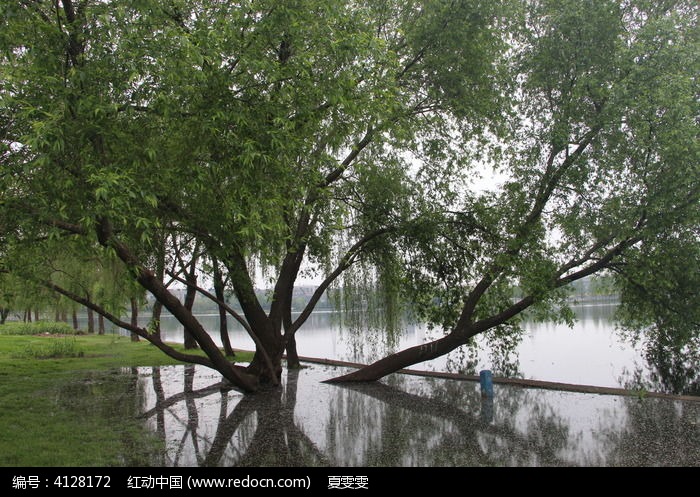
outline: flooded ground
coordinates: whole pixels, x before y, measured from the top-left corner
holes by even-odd
[[[382,383],[345,386],[320,383],[343,372],[341,368],[313,365],[299,371],[285,372],[283,388],[248,396],[224,387],[217,372],[198,366],[175,366],[124,371],[133,375],[142,419],[150,431],[158,436],[163,449],[152,465],[167,466],[700,466],[700,403],[572,393],[496,385],[493,400],[483,400],[477,383],[450,380],[392,375]]]

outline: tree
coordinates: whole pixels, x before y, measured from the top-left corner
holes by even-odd
[[[566,285],[589,275],[612,270],[621,275],[619,289],[628,297],[651,312],[634,312],[643,322],[669,313],[669,306],[660,315],[658,302],[668,304],[678,297],[675,316],[691,312],[685,305],[697,302],[697,291],[687,292],[697,278],[700,166],[697,136],[698,96],[698,6],[684,1],[650,5],[643,2],[529,2],[522,32],[513,38],[516,78],[514,132],[501,146],[497,167],[509,176],[500,192],[463,193],[460,206],[407,238],[403,252],[412,297],[424,317],[448,331],[443,338],[407,349],[333,381],[372,381],[404,367],[445,354],[484,332],[495,338],[517,333],[519,316],[528,308],[540,316],[570,319],[564,297]],[[692,317],[681,335],[678,328],[665,323],[656,330],[674,335],[676,340],[699,340],[700,328]],[[652,292],[629,293],[639,277]],[[516,297],[512,290],[517,285],[522,295]]]
[[[0,324],[4,324],[10,313],[14,305],[14,295],[13,286],[14,282],[11,281],[11,276],[9,275],[0,273]]]
[[[182,355],[158,343],[169,354],[218,369],[227,379],[244,390],[255,390],[258,380],[278,383],[283,353],[327,287],[350,266],[366,258],[410,216],[412,200],[431,188],[412,180],[406,150],[455,158],[454,167],[463,162],[460,144],[446,145],[454,132],[467,138],[497,114],[501,100],[492,62],[503,45],[496,30],[502,5],[480,6],[443,1],[405,2],[249,1],[242,6],[204,0],[195,2],[162,1],[113,3],[66,0],[49,5],[26,1],[2,7],[3,113],[12,119],[4,130],[2,221],[13,234],[13,247],[60,239],[65,251],[76,245],[124,263],[131,275],[184,325],[208,357]],[[146,263],[154,240],[165,232],[195,237],[208,254],[222,263],[243,313],[232,316],[242,322],[256,343],[256,356],[245,372],[228,362],[190,311],[172,295]],[[293,285],[305,260],[326,278],[298,319],[291,319]],[[58,284],[46,273],[42,283],[155,343],[146,330],[124,322],[96,304]],[[271,309],[264,311],[254,289],[253,266],[261,267],[274,280]]]
[[[226,309],[222,304],[218,304],[219,320],[219,326],[220,338],[223,344],[224,352],[227,357],[235,357],[235,353],[232,347],[228,331],[228,321]],[[226,301],[226,296],[225,291],[226,285],[221,268],[217,259],[213,258],[211,262],[213,277],[213,283],[215,292],[215,296],[217,300],[224,302]]]
[[[375,380],[399,368],[449,352],[480,332],[503,336],[516,331],[518,316],[528,308],[549,316],[558,308],[568,283],[620,264],[631,253],[697,223],[698,178],[697,143],[697,7],[689,2],[554,2],[352,1],[296,0],[288,3],[254,0],[232,5],[210,0],[166,0],[109,2],[64,0],[50,5],[26,1],[2,7],[2,161],[0,221],[5,229],[2,252],[13,272],[26,271],[34,255],[56,248],[121,263],[130,276],[178,319],[207,357],[178,353],[136,324],[125,323],[107,309],[62,285],[51,271],[30,272],[35,280],[147,339],[174,357],[214,368],[237,387],[250,392],[261,382],[278,384],[284,350],[294,366],[295,336],[324,292],[341,277],[378,288],[391,309],[401,291],[421,316],[449,330],[443,339],[404,351],[343,378],[347,380]],[[223,307],[244,326],[256,344],[255,358],[246,369],[231,365],[190,310],[169,291],[157,269],[161,240],[192,239],[207,258],[219,260],[243,313]],[[293,287],[305,264],[324,279],[299,317],[291,318]],[[472,181],[490,160],[507,178],[501,191],[476,192]],[[264,309],[254,289],[258,270],[270,281],[270,310]],[[223,306],[225,302],[196,285],[191,274],[183,283]],[[515,285],[523,295],[512,302]]]

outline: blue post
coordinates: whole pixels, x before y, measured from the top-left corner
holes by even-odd
[[[493,390],[492,372],[489,370],[480,370],[480,375],[481,395],[484,397],[493,398],[494,395]]]

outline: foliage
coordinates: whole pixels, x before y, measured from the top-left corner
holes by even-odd
[[[134,280],[174,313],[205,351],[210,363],[241,388],[253,390],[259,377],[276,383],[282,353],[318,301],[315,294],[299,316],[291,317],[293,288],[303,269],[322,279],[320,294],[334,284],[347,291],[344,304],[353,309],[361,298],[395,327],[401,298],[413,303],[420,317],[443,329],[449,339],[385,363],[386,372],[458,347],[484,331],[512,345],[522,311],[529,309],[538,317],[570,321],[566,285],[585,277],[610,270],[636,281],[642,271],[664,286],[681,272],[673,254],[697,251],[700,150],[698,146],[698,6],[692,2],[601,1],[459,2],[440,0],[368,2],[319,0],[222,2],[162,0],[111,2],[62,0],[53,4],[22,2],[0,6],[0,114],[0,167],[1,270],[38,283],[107,315],[118,306],[122,293],[138,294]],[[221,262],[258,351],[248,371],[255,378],[240,376],[220,354],[192,312],[169,293],[163,267],[172,260],[181,272],[190,267],[190,284],[209,263],[194,264],[200,257]],[[271,307],[265,311],[254,289],[257,272],[269,279]],[[501,183],[477,189],[475,177],[497,172]],[[104,283],[117,274],[114,290]]]
[[[27,323],[21,322],[8,322],[0,326],[0,335],[72,335],[79,334],[80,331],[73,329],[68,323],[40,321]]]
[[[523,30],[517,33],[515,104],[519,113],[512,121],[512,134],[501,140],[492,155],[493,165],[505,175],[502,191],[460,192],[458,208],[430,216],[407,235],[404,250],[412,298],[418,302],[422,317],[451,330],[463,314],[465,301],[480,280],[485,287],[472,314],[475,321],[504,312],[515,298],[530,296],[540,318],[572,319],[565,303],[564,285],[581,277],[577,271],[595,267],[595,261],[608,257],[617,259],[605,266],[629,273],[641,270],[649,281],[671,282],[687,268],[677,263],[687,260],[668,245],[683,237],[688,250],[697,250],[698,203],[697,80],[698,57],[696,29],[697,8],[681,1],[657,7],[629,2],[542,2],[531,2]],[[643,261],[633,254],[641,250],[647,253]],[[697,254],[688,254],[694,270]],[[626,294],[630,285],[617,287]]]

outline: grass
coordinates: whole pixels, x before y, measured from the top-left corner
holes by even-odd
[[[36,335],[40,334],[53,335],[71,335],[82,334],[82,332],[75,329],[67,323],[57,322],[40,321],[38,322],[7,322],[0,326],[0,335]]]
[[[12,354],[10,358],[23,359],[52,359],[69,358],[84,357],[84,351],[78,346],[75,338],[58,338],[45,341],[46,343],[36,345],[34,344],[28,344],[22,352]]]
[[[39,335],[11,335],[0,332],[0,466],[147,466],[152,464],[162,448],[156,438],[137,419],[141,407],[134,375],[121,374],[122,368],[180,364],[146,342],[131,342],[129,338],[115,335],[77,335],[69,338]],[[242,353],[236,358],[240,361],[251,361],[251,353]],[[43,354],[47,351],[59,351],[59,354]],[[181,351],[183,346],[173,345]]]

